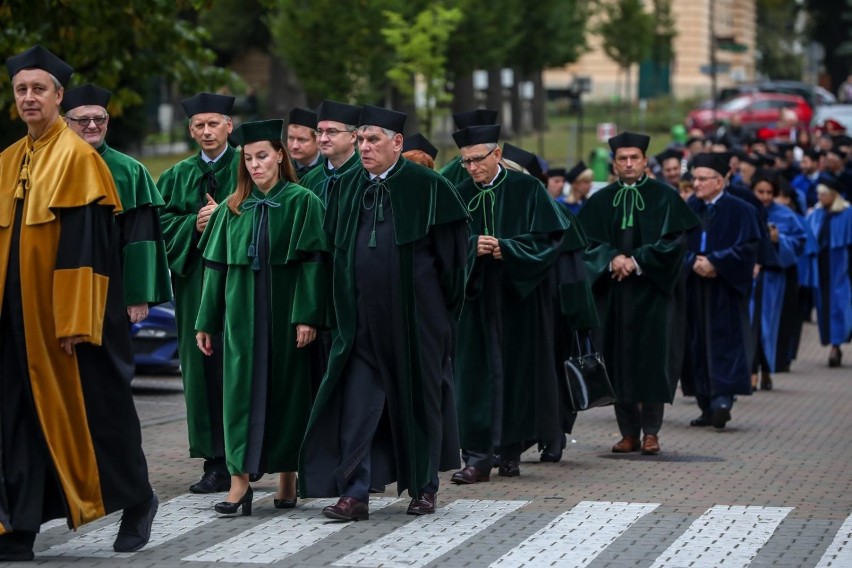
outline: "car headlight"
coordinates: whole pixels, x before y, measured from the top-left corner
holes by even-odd
[[[143,328],[136,333],[135,337],[142,338],[165,338],[168,334],[166,330],[149,328]]]

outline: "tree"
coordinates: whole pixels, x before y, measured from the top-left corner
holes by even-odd
[[[341,2],[337,0],[265,0],[269,10],[268,22],[274,51],[294,71],[306,93],[309,104],[315,105],[325,98],[348,102],[377,102],[383,97],[388,65],[387,46],[379,30],[384,10],[400,11],[401,0],[365,0]]]
[[[452,99],[446,91],[447,76],[446,69],[446,53],[448,40],[462,19],[462,12],[457,8],[447,8],[439,3],[431,5],[416,15],[412,23],[401,14],[388,10],[383,11],[387,21],[382,30],[384,38],[395,54],[395,60],[387,72],[387,76],[404,96],[415,99],[417,85],[423,88],[424,103],[417,106],[427,138],[432,135],[434,109]]]
[[[601,36],[603,50],[607,57],[614,61],[625,76],[625,99],[629,107],[633,98],[631,90],[631,68],[642,61],[649,54],[652,44],[655,24],[652,16],[644,10],[642,0],[608,0],[601,3],[604,15],[594,28],[595,33]]]
[[[125,0],[121,2],[90,0],[61,1],[55,0],[5,0],[0,6],[0,26],[5,31],[0,37],[0,53],[11,54],[20,52],[36,44],[41,44],[69,62],[74,68],[73,84],[92,82],[113,91],[110,107],[111,115],[118,117],[143,103],[152,79],[159,78],[176,84],[185,92],[214,89],[236,81],[236,77],[213,65],[215,54],[205,46],[208,36],[204,29],[196,26],[183,17],[201,8],[200,0]],[[10,108],[9,118],[14,116],[13,98],[8,75],[0,73],[0,105]],[[10,130],[4,123],[0,129],[4,134],[0,143],[12,141],[6,133],[16,136],[20,125]]]
[[[757,27],[760,31],[756,38],[756,48],[758,53],[757,70],[761,75],[774,79],[801,79],[804,65],[803,53],[800,47],[804,39],[803,34],[795,28],[801,6],[792,0],[757,0]]]
[[[836,90],[849,74],[852,67],[852,0],[806,0],[806,6],[812,22],[811,29],[811,39],[823,46],[825,54],[824,61],[825,68],[832,80],[832,90]]]

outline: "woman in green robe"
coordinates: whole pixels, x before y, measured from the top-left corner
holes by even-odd
[[[244,123],[236,133],[242,144],[237,191],[216,209],[199,243],[206,264],[201,305],[196,323],[198,347],[206,355],[212,355],[212,334],[223,332],[225,454],[232,484],[226,501],[216,504],[216,512],[251,514],[252,495],[248,475],[280,471],[276,508],[296,507],[295,473],[299,449],[311,408],[311,359],[306,346],[315,340],[317,329],[328,327],[329,266],[326,261],[328,249],[322,228],[324,210],[321,200],[309,190],[296,184],[296,177],[281,140],[283,120]]]

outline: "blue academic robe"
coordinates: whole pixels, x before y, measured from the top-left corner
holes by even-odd
[[[685,260],[687,304],[687,346],[696,395],[710,397],[751,394],[751,367],[752,339],[748,307],[758,246],[761,236],[757,214],[753,206],[725,192],[718,200],[710,211],[703,201],[693,196],[686,202],[702,220],[702,226],[692,230],[688,236],[688,250]],[[701,254],[706,256],[717,272],[717,278],[701,278],[692,269],[697,255]]]
[[[812,268],[818,279],[818,287],[816,295],[817,312],[821,343],[825,345],[837,345],[849,341],[852,334],[852,285],[850,285],[850,247],[852,247],[852,208],[848,208],[836,213],[829,213],[819,206],[809,214],[807,220],[818,241],[819,249],[818,253],[812,257]]]
[[[761,270],[761,276],[763,280],[760,313],[761,323],[760,343],[771,373],[775,371],[775,367],[779,333],[785,294],[785,269],[795,265],[804,250],[806,239],[805,233],[795,213],[787,207],[772,203],[765,209],[768,222],[776,225],[779,233],[779,242],[775,245],[779,267]],[[754,306],[754,301],[752,301],[752,317]]]
[[[792,180],[791,184],[797,192],[798,196],[797,200],[800,207],[800,211],[806,212],[808,208],[814,206],[817,201],[817,194],[816,190],[817,182],[817,178],[811,179],[807,174],[800,174]]]

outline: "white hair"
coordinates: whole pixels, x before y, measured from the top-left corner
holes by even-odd
[[[384,132],[389,139],[393,138],[398,133],[392,130],[385,128],[373,125],[362,125],[356,128],[359,132],[363,132],[370,128],[374,128],[372,127],[378,128]]]

